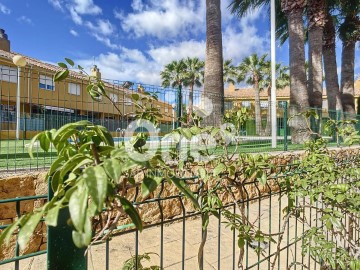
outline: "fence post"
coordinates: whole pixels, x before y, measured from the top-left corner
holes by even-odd
[[[79,249],[73,244],[72,235],[72,228],[66,223],[70,217],[68,207],[59,211],[58,222],[57,226],[55,227],[48,226],[47,249],[47,270],[87,270],[87,259],[85,255],[85,249]],[[48,200],[50,201],[53,196],[53,193],[51,185],[51,177],[48,180]]]
[[[288,113],[288,109],[287,102],[284,102],[284,112],[283,119],[284,123],[283,121],[284,129],[284,151],[288,151],[288,143],[287,139],[288,135],[287,129]]]
[[[178,90],[177,95],[178,93],[177,108],[178,112],[176,113],[178,114],[177,117],[177,128],[181,127],[181,122],[180,118],[182,117],[182,85],[180,84],[178,88]]]

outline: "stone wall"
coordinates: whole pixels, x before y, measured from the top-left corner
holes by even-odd
[[[33,172],[27,174],[10,176],[0,180],[0,200],[20,197],[24,197],[40,195],[47,195],[47,183],[45,177],[47,172]],[[29,245],[26,249],[20,252],[20,254],[25,254],[46,249],[46,227],[43,223],[39,224],[32,237]],[[0,225],[10,224],[14,222],[17,216],[16,202],[11,202],[9,203],[0,204]],[[44,199],[39,200],[32,200],[22,201],[18,203],[19,210],[19,214],[22,215],[33,211],[33,209],[39,207],[44,203]],[[15,253],[15,237],[11,237],[10,245],[0,247],[0,260],[2,260],[13,257]]]

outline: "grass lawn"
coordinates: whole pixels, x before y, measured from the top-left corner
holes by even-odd
[[[34,159],[31,159],[28,153],[28,145],[31,140],[0,140],[0,171],[13,171],[20,170],[39,169],[49,167],[57,155],[55,149],[51,149],[46,153],[39,147],[33,147]],[[278,151],[284,151],[283,141],[278,142],[277,148],[273,149],[270,141],[249,141],[244,143],[235,151],[238,153],[254,153]],[[288,150],[291,151],[303,149],[303,145],[293,145],[288,141]],[[231,154],[236,149],[232,145],[229,149]],[[220,149],[215,153],[222,154],[223,150]],[[334,144],[330,144],[330,146],[337,146]],[[164,150],[170,148],[165,146]]]

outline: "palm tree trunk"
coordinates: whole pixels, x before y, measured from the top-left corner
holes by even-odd
[[[355,49],[356,41],[343,41],[342,58],[341,81],[341,98],[344,111],[348,116],[352,117],[355,113],[354,86],[354,71],[355,53]]]
[[[320,27],[315,27],[309,31],[309,62],[311,68],[309,68],[309,81],[308,85],[309,89],[310,105],[315,108],[322,109],[322,96],[323,88],[322,84],[323,80],[322,55],[322,41],[323,31]]]
[[[213,109],[210,121],[215,125],[220,125],[224,108],[224,95],[223,72],[223,61],[222,42],[221,19],[221,15],[220,0],[206,0],[206,53],[204,77],[204,89],[205,95],[212,101]]]
[[[325,0],[308,0],[308,12],[309,30],[308,34],[309,46],[309,79],[308,84],[309,100],[310,106],[322,110],[323,79],[322,54],[323,30],[326,21],[325,10]]]
[[[290,102],[289,111],[291,116],[306,110],[309,106],[309,102],[306,82],[305,63],[304,35],[303,18],[303,9],[305,5],[305,1],[293,0],[282,0],[282,10],[286,13],[288,20],[289,42],[290,54],[289,58],[290,66]],[[289,124],[291,129],[292,143],[296,144],[303,143],[310,139],[310,133],[307,128],[307,123],[303,117],[293,117]]]
[[[328,11],[327,15],[327,19],[324,30],[323,41],[323,54],[325,77],[325,82],[327,94],[328,104],[328,109],[330,113],[330,117],[332,118],[336,117],[336,111],[343,111],[341,100],[339,88],[339,83],[337,70],[336,49],[336,33],[334,23],[331,15]]]
[[[255,93],[255,119],[256,131],[256,135],[262,135],[262,129],[261,116],[260,99],[260,95],[259,84],[257,80],[255,78],[255,85],[254,83]]]

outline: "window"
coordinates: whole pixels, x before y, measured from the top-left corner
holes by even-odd
[[[287,105],[287,101],[280,101],[279,100],[278,105],[280,108],[285,108]]]
[[[263,108],[268,108],[269,106],[269,102],[267,101],[260,101],[260,107]]]
[[[17,83],[17,68],[13,68],[5,66],[0,65],[0,79],[3,81],[15,83]]]
[[[169,112],[169,109],[166,107],[165,106],[164,112],[167,113]]]
[[[55,90],[54,83],[52,77],[49,77],[44,75],[40,75],[39,82],[39,88],[41,89],[50,90],[48,91],[53,91]]]
[[[132,104],[132,99],[130,98],[125,98],[125,101],[124,102],[126,106],[131,106]]]
[[[249,108],[251,105],[250,101],[242,101],[241,105],[242,107]]]
[[[109,96],[112,101],[116,103],[118,102],[118,95],[113,93],[110,93]]]
[[[225,101],[224,105],[225,109],[225,110],[229,110],[233,108],[233,102],[231,101]]]
[[[81,89],[79,84],[69,83],[68,86],[68,93],[71,94],[75,95],[80,96],[81,90]]]

